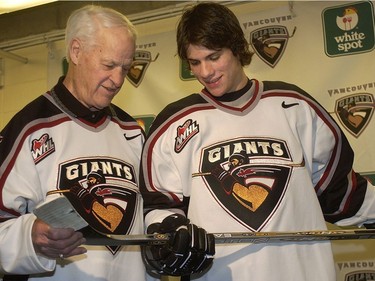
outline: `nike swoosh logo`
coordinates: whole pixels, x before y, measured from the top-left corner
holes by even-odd
[[[284,100],[282,103],[282,107],[286,109],[287,108],[288,108],[295,106],[300,104],[298,103],[296,103],[286,104]]]
[[[125,133],[124,135],[125,139],[129,141],[136,138],[140,136],[142,134],[138,134],[133,136],[127,136]]]

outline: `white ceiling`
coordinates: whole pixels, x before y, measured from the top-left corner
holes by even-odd
[[[0,0],[0,14],[2,14],[16,11],[37,6],[56,1],[58,0]]]

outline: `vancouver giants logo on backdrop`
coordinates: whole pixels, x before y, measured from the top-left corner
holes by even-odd
[[[131,84],[136,87],[138,87],[141,83],[145,75],[147,69],[151,62],[152,62],[156,61],[159,55],[159,52],[153,60],[151,57],[151,52],[144,50],[137,50],[134,57],[134,61],[126,77]]]
[[[341,98],[336,101],[335,112],[340,122],[344,127],[349,132],[356,138],[363,132],[370,122],[372,118],[374,111],[374,98],[372,94],[366,93],[360,93],[352,95],[346,96]]]
[[[109,234],[125,235],[130,233],[137,214],[139,201],[139,195],[136,174],[133,166],[120,159],[110,158],[97,158],[79,158],[59,164],[58,184],[57,185],[62,192],[69,200],[75,209],[90,226],[92,228],[100,233]],[[107,247],[112,253],[116,253],[120,247]]]
[[[290,155],[288,147],[284,141],[274,139],[258,138],[239,138],[239,139],[222,142],[203,148],[201,158],[200,171],[193,174],[194,177],[198,176],[202,176],[211,194],[222,207],[228,213],[246,227],[254,231],[258,231],[262,229],[278,207],[285,193],[293,167],[304,167],[304,160],[299,163],[294,163]]]
[[[352,259],[354,260],[349,260],[336,263],[336,268],[338,275],[339,279],[345,281],[375,281],[375,272],[374,268],[375,262],[374,260],[360,260]]]
[[[359,270],[361,271],[357,271],[351,272],[345,275],[345,281],[375,281],[375,271],[373,270]]]
[[[255,30],[250,33],[250,43],[253,48],[258,56],[266,63],[273,68],[278,63],[282,56],[286,48],[288,40],[295,34],[296,27],[290,37],[286,27],[282,26],[267,26]]]
[[[293,23],[293,15],[291,9],[286,10],[281,10],[272,16],[271,17],[268,13],[263,15],[260,13],[254,14],[240,18],[240,21],[243,29],[246,34],[250,30],[248,41],[257,56],[264,62],[271,67],[275,67],[280,60],[286,49],[289,38],[293,37],[297,27],[294,27],[291,37],[286,26]]]

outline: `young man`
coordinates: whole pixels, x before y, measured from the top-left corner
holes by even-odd
[[[136,281],[145,280],[145,269],[138,246],[123,246],[119,247],[83,245],[86,241],[81,232],[68,228],[55,228],[36,218],[33,212],[37,205],[54,196],[66,196],[75,203],[81,213],[98,228],[109,234],[138,234],[144,231],[142,201],[139,191],[139,166],[144,136],[144,132],[133,118],[111,102],[122,86],[127,73],[132,64],[135,51],[136,30],[125,16],[111,9],[90,5],[76,10],[68,20],[66,31],[67,55],[69,67],[66,77],[61,77],[55,87],[19,111],[0,134],[0,274],[4,274],[4,280],[57,280],[112,280],[132,280]],[[102,180],[96,183],[90,176],[101,175]],[[45,195],[57,190],[56,195]]]
[[[320,230],[326,229],[326,221],[340,225],[361,225],[375,220],[375,191],[372,185],[352,170],[353,152],[341,129],[315,99],[296,86],[282,82],[260,81],[248,78],[242,68],[249,64],[252,56],[240,25],[234,14],[226,7],[217,3],[200,3],[186,11],[180,20],[177,31],[178,55],[188,62],[190,69],[204,88],[200,93],[191,95],[169,105],[158,115],[151,128],[144,147],[141,166],[143,183],[141,189],[145,202],[145,221],[149,232],[172,232],[178,239],[180,230],[173,232],[179,226],[193,224],[202,228],[208,233],[223,232],[266,232]],[[252,280],[256,281],[273,280],[336,281],[331,242],[320,242],[261,244],[221,244],[202,252],[208,260],[216,251],[212,266],[199,280]],[[191,265],[203,259],[189,259],[187,254],[197,252],[191,246],[179,251],[175,248],[180,244],[172,241],[171,245],[146,247],[144,251],[144,257],[150,270],[160,274],[189,274],[180,261],[187,261],[190,265],[190,273],[201,273],[205,270]],[[174,255],[179,257],[177,267],[167,259]]]

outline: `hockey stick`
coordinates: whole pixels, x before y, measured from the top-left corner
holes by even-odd
[[[245,232],[223,233],[211,233],[214,235],[216,244],[240,243],[249,243],[253,244],[268,243],[293,242],[325,241],[332,240],[347,240],[370,239],[375,239],[375,229],[346,229],[344,230],[305,231],[299,232]],[[86,245],[107,245],[111,246],[126,245],[159,245],[166,244],[170,238],[170,234],[127,235],[96,235],[86,236]]]
[[[305,162],[303,158],[300,163],[295,163],[287,161],[281,160],[275,160],[273,159],[269,161],[262,159],[255,159],[249,160],[250,162],[250,164],[267,165],[282,165],[290,167],[303,167],[305,166]],[[192,177],[205,176],[211,175],[211,172],[197,172],[192,174]]]
[[[107,235],[101,234],[87,225],[89,224],[76,213],[66,197],[61,196],[40,206],[34,210],[35,215],[42,220],[54,227],[66,228],[69,227],[82,232],[85,236],[87,245],[106,245],[110,246],[125,245],[153,245],[164,244],[168,242],[170,238],[170,234],[133,235]],[[313,231],[289,232],[251,232],[217,233],[211,233],[214,235],[216,244],[236,243],[253,243],[251,244],[282,242],[300,242],[313,241],[336,240],[365,239],[375,239],[375,225],[368,225],[373,229],[353,229],[335,230]]]

